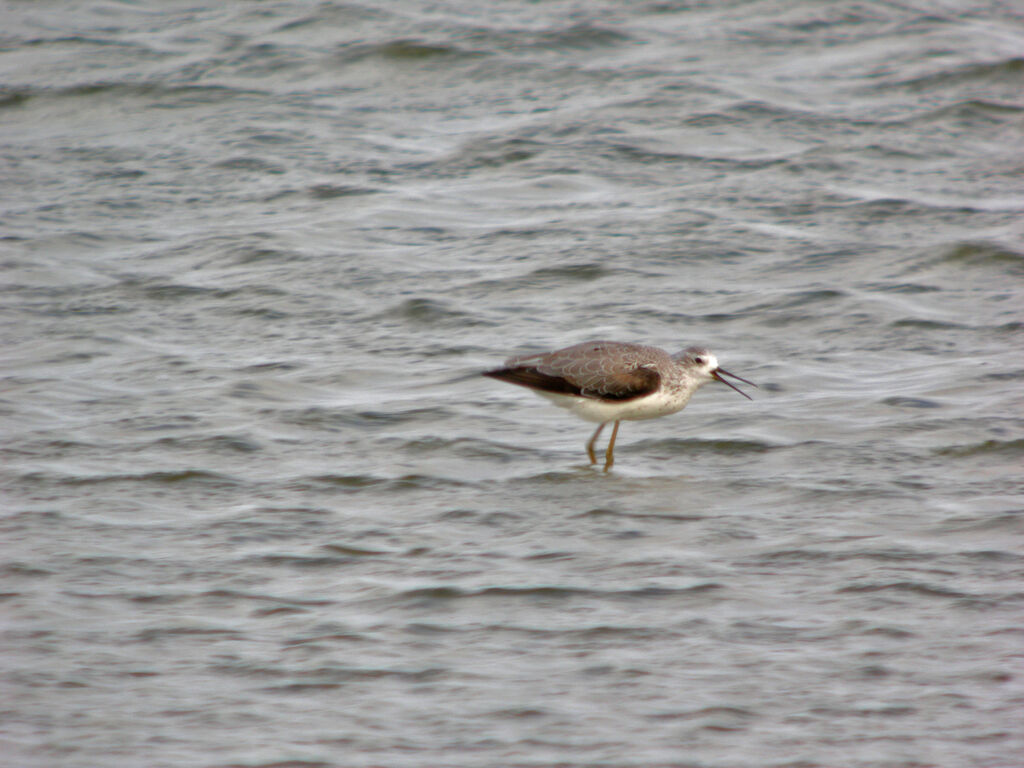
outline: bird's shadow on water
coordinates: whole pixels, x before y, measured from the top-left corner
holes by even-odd
[[[617,462],[606,471],[602,461],[592,465],[588,462],[568,462],[558,466],[554,460],[546,461],[547,470],[518,476],[520,480],[531,479],[550,482],[582,482],[620,485],[625,491],[631,486],[641,489],[653,482],[662,483],[666,481],[673,484],[686,484],[698,482],[698,477],[674,472],[658,472],[654,473],[635,467],[631,467],[625,462]],[[665,457],[657,461],[664,462],[669,459]]]
[[[573,515],[573,517],[593,519],[598,518],[611,518],[635,520],[647,519],[654,520],[666,520],[674,522],[695,522],[708,519],[708,515],[671,513],[667,512],[648,512],[629,510],[620,510],[607,506],[599,506]]]

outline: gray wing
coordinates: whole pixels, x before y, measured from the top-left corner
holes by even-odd
[[[505,368],[487,372],[483,375],[541,391],[599,399],[627,400],[645,396],[657,390],[661,382],[659,367],[671,363],[670,357],[664,351],[651,347],[615,342],[597,341],[583,343],[550,353],[517,357],[507,360]]]

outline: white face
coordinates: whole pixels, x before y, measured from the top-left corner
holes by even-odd
[[[723,378],[723,374],[755,387],[757,385],[734,374],[720,370],[716,356],[704,347],[689,347],[676,359],[680,359],[689,374],[697,380],[697,386],[701,386],[713,380],[717,380],[733,389],[746,398],[751,399],[749,395],[729,381]]]
[[[700,347],[692,347],[685,350],[683,359],[693,371],[703,378],[712,379],[711,373],[719,368],[717,357],[707,349]]]

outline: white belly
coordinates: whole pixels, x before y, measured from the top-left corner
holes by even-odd
[[[685,407],[689,399],[689,394],[675,393],[671,395],[663,391],[659,391],[645,397],[627,401],[607,401],[538,391],[537,394],[545,397],[558,406],[569,410],[578,416],[588,421],[599,423],[621,420],[644,420],[678,412]]]

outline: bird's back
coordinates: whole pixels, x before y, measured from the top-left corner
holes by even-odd
[[[612,341],[593,341],[578,344],[552,352],[512,357],[506,361],[504,371],[507,375],[494,377],[539,389],[567,394],[615,399],[627,399],[646,395],[657,389],[662,377],[673,370],[675,363],[669,354],[656,347]]]

